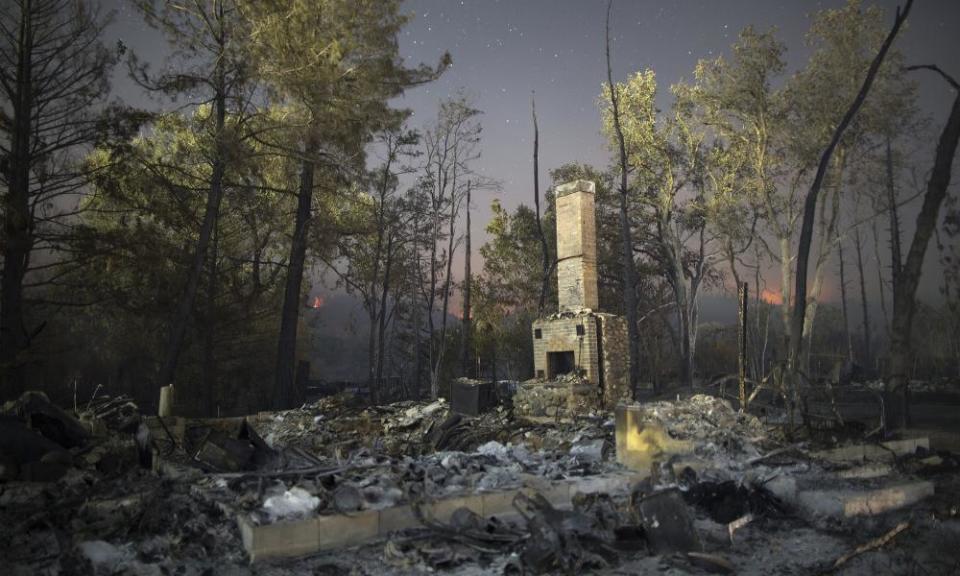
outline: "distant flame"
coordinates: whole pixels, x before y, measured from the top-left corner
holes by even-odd
[[[325,303],[325,299],[322,296],[318,295],[314,297],[314,299],[310,307],[314,309],[319,309],[323,307]]]
[[[771,305],[781,305],[783,301],[782,294],[778,291],[767,289],[762,290],[760,295],[760,299],[764,302]]]

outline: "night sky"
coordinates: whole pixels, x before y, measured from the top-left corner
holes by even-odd
[[[415,16],[400,37],[402,54],[412,63],[435,63],[444,50],[451,53],[454,65],[438,82],[408,92],[395,104],[413,109],[415,127],[434,118],[439,100],[463,90],[483,113],[482,158],[475,164],[478,172],[502,182],[502,190],[495,193],[506,207],[532,202],[532,126],[529,101],[535,91],[540,130],[541,189],[549,185],[548,171],[566,162],[585,162],[604,167],[611,158],[600,135],[597,98],[606,76],[604,53],[605,0],[408,0],[403,7]],[[825,7],[840,7],[843,1],[803,2],[682,0],[658,1],[619,0],[614,3],[612,24],[614,76],[620,80],[635,71],[649,67],[655,69],[661,89],[661,107],[668,107],[668,85],[682,79],[691,79],[696,60],[726,54],[741,28],[751,24],[764,30],[774,26],[788,47],[787,58],[790,72],[803,65],[808,55],[803,39],[812,13]],[[955,76],[960,76],[960,1],[918,0],[897,43],[909,63],[936,63]],[[164,43],[123,0],[103,0],[104,8],[117,10],[116,22],[109,32],[146,59],[163,60]],[[933,126],[938,132],[949,110],[952,93],[942,80],[920,73],[921,109],[934,119]],[[118,96],[131,103],[145,105],[141,91],[119,75],[115,83]],[[475,198],[474,232],[481,234],[489,215],[490,197]],[[874,2],[887,10],[887,22],[891,22],[897,1]]]

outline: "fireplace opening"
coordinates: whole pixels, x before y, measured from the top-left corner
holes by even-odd
[[[574,351],[563,351],[561,352],[548,352],[547,357],[548,379],[555,379],[557,376],[575,372],[576,369]]]

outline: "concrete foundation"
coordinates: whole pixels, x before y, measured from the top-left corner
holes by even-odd
[[[914,453],[920,448],[930,450],[930,442],[927,437],[916,438],[883,442],[878,445],[867,444],[844,446],[829,450],[811,453],[813,457],[837,463],[848,462],[857,462],[871,460],[893,460],[895,456],[901,456]]]
[[[838,519],[862,516],[873,516],[908,506],[934,494],[934,483],[926,481],[917,481],[871,489],[806,490],[797,493],[797,503],[802,513],[811,518],[826,517]]]
[[[364,511],[349,515],[312,516],[308,518],[258,525],[246,514],[237,517],[243,543],[252,563],[271,558],[299,556],[320,551],[360,545],[396,531],[420,527],[421,523],[410,505],[402,505],[380,510]],[[519,518],[512,505],[513,498],[520,492],[541,494],[557,508],[571,508],[574,495],[586,493],[628,494],[632,486],[644,478],[646,474],[621,473],[551,482],[532,476],[525,478],[522,487],[446,498],[426,504],[422,509],[424,517],[447,523],[455,510],[465,507],[480,515]]]

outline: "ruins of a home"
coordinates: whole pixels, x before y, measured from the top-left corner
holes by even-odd
[[[594,184],[580,180],[557,188],[559,310],[532,323],[537,373],[510,397],[467,396],[468,401],[407,402],[367,407],[342,394],[287,411],[218,420],[178,417],[170,390],[164,391],[164,416],[142,418],[129,400],[101,398],[71,412],[51,405],[41,393],[30,393],[6,406],[0,423],[5,455],[0,470],[0,551],[6,574],[145,574],[454,573],[468,568],[473,574],[614,573],[739,574],[850,573],[954,573],[960,567],[959,438],[947,432],[882,441],[838,426],[799,441],[785,439],[775,412],[762,418],[734,409],[727,400],[701,394],[670,401],[633,402],[627,388],[623,319],[600,311],[597,292]],[[461,390],[474,391],[478,383],[463,380]]]
[[[552,406],[560,406],[572,412],[593,408],[598,401],[606,409],[611,409],[619,402],[630,399],[629,372],[629,357],[626,352],[627,340],[626,324],[624,318],[600,311],[597,263],[597,244],[595,202],[595,183],[579,180],[556,187],[558,311],[532,324],[535,377],[555,383],[561,376],[570,375],[560,387],[538,388],[539,382],[521,386],[519,404],[526,406],[533,405],[533,415]],[[541,397],[530,403],[524,398],[528,395]]]

